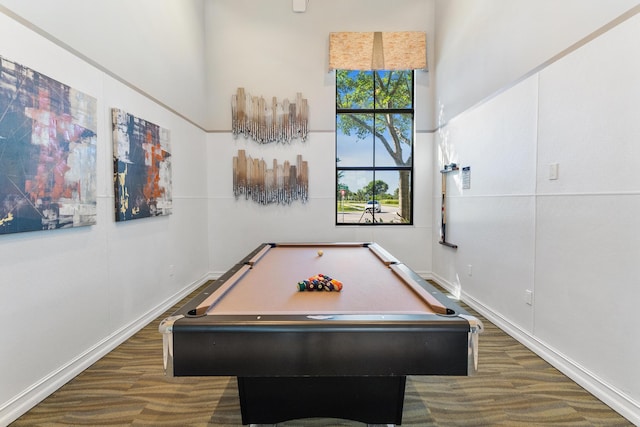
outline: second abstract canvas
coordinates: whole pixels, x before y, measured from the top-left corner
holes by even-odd
[[[112,127],[113,131],[115,211],[116,222],[155,216],[170,215],[172,211],[172,187],[170,131],[119,109],[113,108],[112,113]]]

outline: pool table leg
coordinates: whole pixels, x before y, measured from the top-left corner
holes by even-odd
[[[365,423],[373,426],[401,424],[406,380],[404,376],[372,376],[368,377],[237,377],[242,419],[243,424],[273,424],[290,420],[315,417],[348,419]]]

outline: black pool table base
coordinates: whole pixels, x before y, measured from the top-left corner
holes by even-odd
[[[243,424],[274,424],[290,420],[315,417],[348,419],[372,425],[401,424],[406,380],[405,376],[320,377],[315,376],[303,376],[299,377],[238,377],[238,386]]]

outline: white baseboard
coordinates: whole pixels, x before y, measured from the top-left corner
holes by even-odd
[[[4,404],[0,409],[0,426],[6,426],[28,411],[58,389],[132,336],[178,302],[207,281],[213,278],[212,274],[207,274],[198,280],[188,285],[184,288],[128,324],[115,331],[110,335],[73,359],[57,370],[52,372]]]
[[[597,376],[525,330],[521,328],[470,295],[463,291],[459,299],[485,317],[495,325],[518,341],[603,402],[635,425],[640,426],[640,402],[636,402],[619,390],[602,380]],[[456,287],[438,275],[431,273],[427,273],[423,277],[434,281],[451,293],[456,292]]]

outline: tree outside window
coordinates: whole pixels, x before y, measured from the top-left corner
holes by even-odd
[[[389,71],[360,71],[336,70],[336,220],[336,224],[362,224],[369,225],[392,224],[412,224],[412,187],[414,115],[413,102],[413,70]]]

